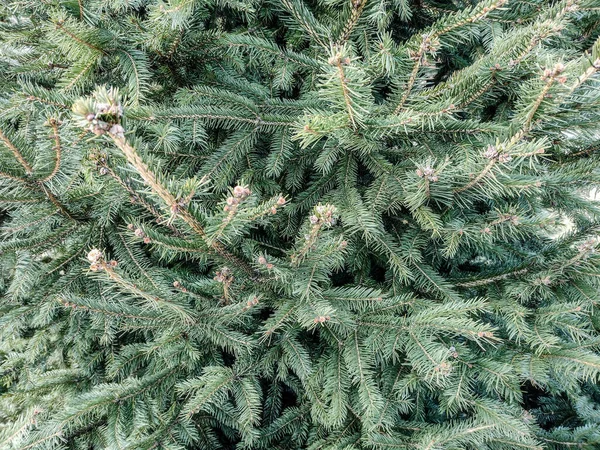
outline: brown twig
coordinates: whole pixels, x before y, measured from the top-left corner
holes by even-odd
[[[33,172],[31,165],[27,162],[21,153],[17,148],[7,137],[0,128],[0,138],[13,154],[18,161],[23,167],[28,175]]]
[[[58,121],[52,118],[49,121],[50,126],[52,127],[53,133],[52,137],[55,143],[54,149],[55,153],[55,165],[53,171],[46,177],[39,182],[43,183],[46,182],[53,178],[58,172],[60,168],[62,148],[59,134],[58,129]]]
[[[190,228],[204,240],[207,245],[208,249],[238,267],[250,276],[254,276],[254,270],[243,261],[231,253],[218,241],[210,242],[205,230],[198,220],[192,215],[185,205],[183,205],[163,186],[155,175],[144,162],[133,146],[129,144],[125,137],[121,137],[108,133],[115,144],[123,153],[128,161],[137,171],[144,181],[161,200],[165,203],[171,213],[179,217],[190,226]]]

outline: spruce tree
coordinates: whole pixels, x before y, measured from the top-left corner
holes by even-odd
[[[589,194],[600,181],[600,5],[597,0],[76,0],[3,0],[0,9],[0,449],[145,449],[428,450],[597,449],[600,445],[599,229],[600,209]]]

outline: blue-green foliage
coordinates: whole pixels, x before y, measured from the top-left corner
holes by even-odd
[[[589,196],[600,182],[598,146],[600,135],[600,6],[596,0],[494,0],[449,2],[386,0],[4,0],[0,14],[0,449],[90,449],[483,450],[600,448],[599,255],[600,208]]]

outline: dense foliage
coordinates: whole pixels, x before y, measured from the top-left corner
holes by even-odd
[[[376,449],[595,449],[600,447],[600,320],[600,256],[597,249],[600,209],[588,195],[600,181],[600,5],[597,0],[439,0],[4,0],[0,10],[0,449]]]

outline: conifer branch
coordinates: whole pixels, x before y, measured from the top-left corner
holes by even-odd
[[[281,1],[285,8],[296,20],[309,35],[323,48],[327,48],[326,43],[322,40],[326,37],[320,35],[319,31],[316,30],[313,25],[321,25],[316,23],[314,17],[302,3],[298,5],[292,0],[281,0]]]
[[[496,164],[497,160],[495,159],[491,159],[481,172],[468,183],[461,187],[454,190],[455,193],[460,193],[468,190],[478,184],[493,168]]]
[[[524,133],[525,133],[531,129],[531,125],[533,118],[555,81],[554,75],[548,79],[548,80],[533,104],[532,107],[526,117],[522,129]]]
[[[126,250],[130,258],[134,263],[138,270],[151,284],[158,292],[160,289],[157,282],[154,280],[142,266],[131,250],[123,235],[122,234],[118,234],[119,239]]]
[[[289,127],[295,125],[295,122],[285,121],[269,121],[260,116],[253,118],[242,117],[215,113],[201,113],[197,114],[191,113],[166,113],[162,113],[157,116],[149,116],[144,118],[151,121],[159,119],[205,119],[221,121],[224,120],[234,122],[238,122],[255,125],[257,127],[265,126],[280,127]]]
[[[0,214],[0,371],[5,380],[0,395],[1,445],[30,449],[129,447],[297,449],[330,447],[531,449],[596,445],[600,335],[593,313],[600,300],[600,207],[586,195],[599,182],[597,146],[600,132],[597,17],[589,1],[561,0],[457,2],[444,10],[423,0],[351,0],[215,1],[202,8],[196,0],[90,1],[6,0],[1,3],[1,103]],[[126,88],[127,103],[116,91],[96,83]],[[74,101],[78,90],[94,93]],[[86,251],[90,272],[82,271]],[[113,147],[99,156],[98,145]]]
[[[104,55],[106,52],[102,49],[91,43],[86,41],[75,34],[68,29],[64,25],[64,21],[60,20],[54,23],[57,29],[60,30],[68,36],[77,42],[83,45],[93,51]]]
[[[464,288],[480,286],[496,282],[497,281],[504,280],[510,277],[518,275],[522,275],[528,273],[529,269],[525,268],[502,274],[498,275],[471,281],[465,282],[461,282],[455,283],[455,286],[460,287],[466,287]]]
[[[33,169],[29,163],[24,158],[19,150],[6,136],[0,128],[0,139],[11,151],[17,160],[29,176],[33,174]],[[75,221],[75,220],[68,210],[48,189],[44,184],[45,179],[34,182],[35,184],[58,209],[64,216],[71,220]],[[5,176],[7,178],[20,181],[30,186],[33,180],[24,179],[8,174],[0,173],[1,176]],[[55,141],[58,148],[54,150],[57,152],[56,166],[60,164],[60,141]],[[58,171],[57,166],[54,170]],[[57,126],[56,122],[54,126]],[[57,137],[57,131],[55,131]]]
[[[112,167],[105,163],[101,166],[108,170],[108,174],[122,187],[130,194],[135,201],[144,207],[150,214],[154,216],[159,225],[164,225],[170,229],[176,236],[181,236],[179,230],[170,223],[164,221],[163,215],[139,193],[135,191],[132,187],[115,172]]]
[[[98,308],[90,307],[86,305],[81,305],[76,303],[72,300],[68,301],[60,299],[60,303],[66,308],[70,308],[76,310],[86,311],[100,313],[104,315],[112,316],[122,318],[142,320],[155,321],[159,321],[163,320],[159,317],[145,316],[124,313]]]
[[[38,97],[34,95],[27,95],[26,98],[29,101],[33,101],[49,105],[59,107],[57,108],[68,110],[69,106],[67,105],[51,101]]]
[[[464,26],[468,24],[474,23],[484,18],[491,12],[503,6],[509,0],[497,0],[489,6],[485,6],[479,11],[473,15],[465,18],[454,23],[452,23],[438,31],[434,33],[435,38],[440,36],[456,29]]]
[[[416,62],[414,64],[407,83],[406,87],[404,88],[404,92],[396,108],[393,113],[395,115],[399,114],[402,110],[406,101],[408,98],[411,92],[418,75],[419,70],[421,66],[424,54],[429,44],[429,38],[425,37],[422,43],[413,58]]]
[[[496,81],[493,77],[490,81],[477,91],[471,95],[471,96],[464,100],[456,106],[458,109],[463,108],[467,106],[472,103],[483,95],[496,85]]]
[[[0,171],[0,177],[4,177],[4,178],[19,182],[19,183],[23,183],[26,184],[30,183],[30,180],[27,180],[10,174]]]
[[[336,65],[337,69],[343,96],[346,107],[347,112],[349,117],[352,124],[352,128],[355,130],[357,129],[357,125],[354,116],[354,112],[351,98],[349,89],[347,85],[346,78],[342,64],[341,58],[336,58]]]
[[[58,127],[58,121],[52,118],[48,121],[53,131],[52,139],[53,137],[55,144],[53,148],[55,152],[55,164],[53,169],[51,173],[43,179],[39,180],[41,183],[45,183],[55,177],[58,172],[60,168],[61,160],[62,147],[59,134]]]
[[[25,170],[27,175],[31,175],[33,172],[31,165],[27,162],[19,150],[6,136],[0,128],[0,139],[5,145],[13,154],[17,160]]]
[[[490,5],[482,8],[477,7],[473,15],[457,21],[446,26],[436,31],[425,34],[419,47],[412,58],[415,62],[413,67],[403,94],[393,114],[396,115],[400,113],[413,88],[417,78],[419,70],[423,61],[423,58],[426,52],[430,51],[432,44],[438,41],[439,37],[465,25],[476,22],[484,18],[492,11],[499,8],[505,4],[508,0],[497,0]]]
[[[568,92],[567,92],[566,96],[571,96],[574,92],[576,90],[600,70],[600,58],[599,58],[591,64],[585,71],[585,72],[578,77],[575,83],[570,87]]]
[[[361,15],[368,1],[369,0],[351,0],[351,15],[346,24],[344,28],[338,41],[338,45],[342,45],[345,44],[353,30]]]
[[[55,196],[45,185],[44,183],[38,183],[38,185],[53,205],[57,207],[61,214],[62,214],[69,219],[76,222],[76,219],[72,216],[68,210]]]
[[[77,258],[85,249],[87,245],[87,243],[83,246],[76,252],[71,256],[65,260],[59,265],[57,266],[53,269],[47,272],[48,275],[60,270],[60,269],[68,264]]]
[[[107,274],[109,278],[129,292],[148,301],[152,305],[156,304],[161,305],[176,312],[186,324],[193,324],[197,322],[196,318],[183,308],[175,303],[171,302],[160,297],[149,293],[142,290],[132,283],[126,280],[112,268],[111,264],[101,263],[101,269]]]
[[[65,86],[64,90],[67,91],[71,89],[73,87],[81,80],[88,75],[88,74],[91,70],[96,64],[96,60],[91,60],[87,65],[83,67],[75,77],[73,77],[71,81]]]
[[[424,450],[432,450],[435,445],[443,444],[444,443],[456,439],[461,435],[465,435],[474,433],[488,429],[493,428],[497,425],[493,424],[489,424],[487,425],[481,425],[465,429],[465,430],[458,432],[450,437],[439,441],[432,439]]]
[[[208,237],[203,227],[200,223],[189,211],[185,206],[181,205],[179,201],[159,182],[156,176],[143,161],[133,146],[129,144],[125,137],[121,137],[110,133],[109,134],[115,144],[123,153],[130,164],[135,168],[138,173],[155,194],[159,196],[166,205],[170,211],[174,213],[190,226],[190,228],[206,242],[208,248],[224,259],[234,264],[249,275],[254,276],[252,268],[225,249],[219,241],[209,242]]]

